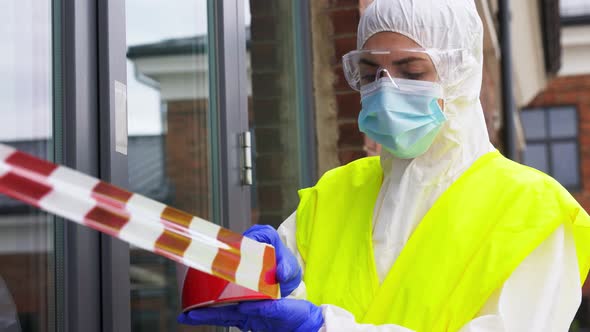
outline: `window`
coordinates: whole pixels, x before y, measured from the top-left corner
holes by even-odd
[[[527,144],[524,154],[524,163],[552,176],[565,187],[574,190],[580,188],[580,172],[579,165],[577,112],[575,107],[564,107],[538,108],[523,111],[521,115]]]
[[[586,0],[560,0],[560,14],[562,18],[562,22],[565,24],[590,24],[590,3]]]
[[[209,91],[208,16],[206,1],[189,0],[177,2],[174,7],[165,2],[154,2],[147,5],[143,0],[126,0],[126,12],[128,107],[129,154],[128,159],[129,189],[207,220],[212,220],[211,205],[212,189],[210,181],[211,159]],[[179,326],[175,318],[181,310],[175,262],[132,246],[130,250],[130,262],[131,330],[140,332],[159,331],[178,331],[195,330],[185,326]]]
[[[562,16],[566,17],[573,16],[586,15],[590,15],[590,3],[586,0],[560,0],[560,11]]]
[[[52,29],[52,12],[51,1],[22,0],[4,2],[0,6],[0,18],[3,27],[0,31],[0,40],[3,46],[0,56],[0,71],[2,78],[0,85],[0,99],[3,103],[0,119],[0,142],[45,159],[54,159],[54,144],[58,135],[53,132],[53,112]],[[53,331],[55,324],[55,303],[58,296],[55,274],[56,248],[54,217],[0,194],[0,331]]]
[[[311,185],[314,181],[313,107],[309,34],[308,1],[216,0],[178,0],[173,7],[164,1],[121,0],[3,1],[0,10],[4,29],[0,29],[0,39],[6,47],[0,55],[0,72],[4,73],[0,91],[3,108],[0,118],[0,141],[27,153],[65,165],[238,231],[254,222],[279,223],[297,207],[297,188]],[[0,194],[0,331],[212,331],[218,328],[181,326],[175,321],[180,309],[177,263],[46,213]],[[252,131],[252,165],[248,165],[246,151],[238,143],[239,134]],[[116,147],[125,126],[128,146],[126,154]],[[126,86],[126,109],[121,102],[121,86]],[[248,171],[253,171],[251,187],[244,186]]]
[[[316,165],[312,159],[315,152],[310,150],[311,143],[309,133],[305,128],[314,128],[308,121],[311,106],[304,103],[311,98],[312,92],[306,90],[311,77],[304,76],[311,72],[305,63],[309,61],[301,35],[308,33],[308,28],[303,21],[304,11],[298,1],[289,0],[273,1],[271,6],[267,0],[248,0],[245,7],[246,36],[251,37],[246,41],[247,49],[248,76],[249,124],[252,135],[253,167],[252,206],[252,223],[268,224],[278,227],[297,207],[299,200],[296,189],[312,185],[314,176],[307,171]]]

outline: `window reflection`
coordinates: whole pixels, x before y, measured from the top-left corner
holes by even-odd
[[[0,19],[3,27],[0,31],[0,43],[3,47],[0,53],[0,142],[45,159],[53,159],[52,137],[52,93],[51,12],[51,1],[27,0],[9,0],[1,2]],[[0,195],[0,331],[54,331],[54,262],[53,218],[37,210],[19,202]]]
[[[271,224],[276,227],[296,209],[299,200],[297,192],[302,182],[301,157],[302,149],[299,129],[301,118],[297,104],[302,102],[298,96],[295,35],[295,16],[296,0],[267,1],[263,0],[251,0],[245,3],[247,30],[246,35],[250,38],[247,43],[249,94],[249,123],[253,136],[253,145],[254,185],[252,189],[252,223]]]
[[[208,69],[207,2],[199,0],[176,0],[173,6],[164,1],[126,0],[128,59],[128,115],[129,144],[128,155],[129,181],[131,190],[209,220],[211,216],[209,125],[209,74]],[[132,247],[130,273],[131,284],[132,330],[140,332],[157,331],[202,331],[211,329],[178,325],[175,317],[180,313],[179,286],[175,263],[162,257]]]
[[[590,3],[586,0],[560,0],[559,5],[560,3],[560,10],[561,16],[566,17],[581,16],[586,15],[590,15]]]

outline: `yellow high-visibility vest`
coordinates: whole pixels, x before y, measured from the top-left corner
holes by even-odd
[[[500,288],[519,264],[561,225],[573,231],[582,283],[590,267],[590,217],[567,191],[552,178],[536,170],[510,161],[497,152],[491,152],[481,157],[442,194],[424,217],[411,236],[384,281],[380,285],[375,266],[372,244],[372,220],[373,210],[384,175],[377,157],[364,158],[327,172],[314,187],[300,190],[301,201],[297,210],[297,245],[305,264],[304,279],[307,289],[308,300],[316,304],[334,304],[353,313],[358,323],[395,324],[421,332],[456,331],[473,319],[494,291]]]

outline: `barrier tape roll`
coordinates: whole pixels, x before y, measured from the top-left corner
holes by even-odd
[[[196,269],[271,297],[275,299],[280,297],[280,291],[275,279],[275,254],[272,246],[255,241],[205,220],[135,193],[130,192],[69,168],[46,161],[17,150],[4,144],[0,144],[0,193],[4,194],[53,214],[120,239],[128,243]]]

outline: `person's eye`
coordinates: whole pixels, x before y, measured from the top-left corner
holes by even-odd
[[[365,84],[373,82],[375,79],[375,74],[373,73],[369,74],[366,74],[361,76],[361,82]]]
[[[426,73],[422,72],[404,72],[403,74],[404,78],[412,80],[423,80],[426,75]]]

